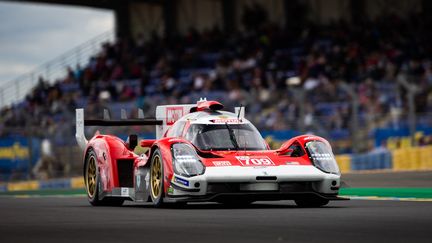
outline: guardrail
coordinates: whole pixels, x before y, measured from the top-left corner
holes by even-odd
[[[82,177],[75,177],[71,178],[60,179],[42,180],[36,180],[17,182],[12,182],[0,184],[0,192],[8,192],[25,191],[29,191],[49,189],[80,189],[84,188],[84,181]]]

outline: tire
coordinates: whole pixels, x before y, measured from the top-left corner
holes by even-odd
[[[151,159],[150,174],[150,196],[154,206],[157,207],[161,207],[165,204],[163,202],[164,192],[164,173],[163,162],[161,154],[159,150],[160,149],[156,149],[153,154]]]
[[[124,203],[124,199],[112,198],[105,198],[101,200],[99,199],[100,177],[99,173],[99,169],[97,165],[97,158],[95,153],[91,148],[87,153],[84,169],[84,177],[87,196],[89,203],[93,206],[120,206]]]
[[[316,197],[312,198],[308,198],[296,199],[295,202],[298,207],[307,208],[316,208],[324,206],[328,204],[329,202],[329,200],[327,199]]]

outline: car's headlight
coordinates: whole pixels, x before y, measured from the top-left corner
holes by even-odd
[[[177,143],[172,145],[173,162],[174,172],[177,174],[188,177],[203,174],[205,170],[204,166],[199,159],[195,151],[190,145],[182,143]]]
[[[314,140],[316,141],[311,141],[307,143],[306,144],[305,146],[315,167],[325,172],[335,174],[340,174],[339,168],[332,152],[328,145],[323,142]]]

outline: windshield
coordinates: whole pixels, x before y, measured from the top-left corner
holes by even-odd
[[[266,146],[263,139],[257,129],[252,124],[229,124],[227,127],[227,124],[192,124],[187,131],[185,138],[190,141],[201,150],[266,150]]]

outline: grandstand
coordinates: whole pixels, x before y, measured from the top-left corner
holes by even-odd
[[[298,133],[309,132],[330,138],[337,154],[353,154],[340,160],[351,165],[345,170],[380,169],[393,168],[393,160],[400,169],[413,167],[400,162],[400,151],[390,152],[389,148],[393,150],[431,144],[432,124],[431,114],[432,108],[432,36],[429,30],[432,23],[425,13],[432,9],[431,1],[393,1],[390,8],[386,1],[285,1],[281,0],[263,1],[188,0],[166,1],[100,1],[45,1],[27,1],[28,2],[58,3],[112,9],[116,14],[116,38],[107,38],[98,50],[83,64],[57,67],[68,72],[53,79],[40,75],[31,77],[32,89],[27,92],[17,92],[14,102],[1,108],[0,134],[8,147],[28,148],[27,156],[3,156],[7,159],[19,161],[13,167],[1,166],[2,179],[37,177],[44,171],[44,177],[63,177],[80,173],[79,155],[74,138],[74,111],[76,107],[86,107],[86,117],[101,117],[103,107],[109,107],[114,116],[120,116],[120,108],[126,108],[133,116],[137,108],[143,108],[147,117],[153,116],[157,104],[194,103],[200,96],[222,101],[229,110],[240,104],[245,105],[247,117],[260,129],[273,145]],[[139,130],[142,136],[153,136],[151,130]],[[51,154],[38,149],[46,145],[52,148]],[[44,166],[36,162],[48,157]],[[432,166],[420,163],[415,168]],[[127,135],[129,130],[116,131]]]

